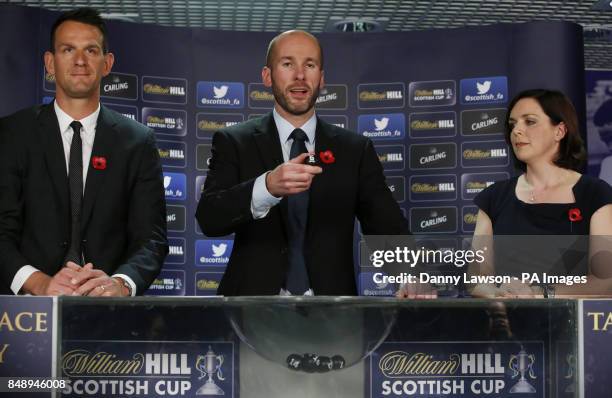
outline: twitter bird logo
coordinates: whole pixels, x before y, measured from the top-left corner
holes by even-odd
[[[213,86],[214,96],[214,98],[219,99],[224,98],[226,95],[228,91],[229,86],[225,85],[223,85],[220,87]]]
[[[481,94],[485,94],[490,90],[492,81],[488,80],[482,83],[476,82],[478,92],[479,96]]]
[[[227,247],[227,244],[225,243],[221,243],[218,245],[212,244],[212,253],[213,257],[220,257],[224,255],[226,251]]]
[[[379,120],[375,118],[374,120],[375,128],[376,131],[381,131],[387,128],[389,122],[389,118],[388,117],[384,117]]]

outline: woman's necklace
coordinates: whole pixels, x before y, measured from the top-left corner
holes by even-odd
[[[531,203],[535,203],[537,199],[536,192],[536,188],[531,184],[529,182],[526,175],[524,177],[525,184],[527,185],[527,189],[529,193],[529,200]],[[547,187],[546,186],[541,189],[542,193],[548,189],[554,187],[562,185],[566,180],[568,178],[568,174],[564,174],[558,181],[557,183]]]

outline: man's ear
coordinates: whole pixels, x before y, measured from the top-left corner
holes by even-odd
[[[105,60],[104,63],[103,77],[107,76],[111,71],[112,67],[114,63],[114,54],[109,52],[104,55]]]
[[[322,69],[321,74],[321,76],[319,85],[319,89],[323,89],[325,85],[324,78],[324,72]]]
[[[53,75],[55,75],[54,64],[54,55],[51,51],[46,51],[44,54],[44,60],[45,68],[48,74]]]
[[[271,70],[268,66],[264,66],[261,73],[262,79],[262,83],[263,83],[265,87],[271,87],[272,85]]]

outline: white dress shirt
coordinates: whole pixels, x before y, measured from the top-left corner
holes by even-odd
[[[100,111],[100,104],[93,113],[78,121],[82,124],[81,132],[83,164],[83,194],[85,191],[86,181],[96,130],[97,121]],[[74,132],[70,124],[75,120],[59,107],[56,101],[54,101],[54,108],[58,123],[63,145],[67,172],[68,174],[69,166],[70,150]],[[34,272],[39,270],[31,265],[23,265],[15,275],[10,287],[12,291],[16,294],[20,291],[26,281]],[[136,290],[135,283],[127,275],[119,274],[115,274],[114,277],[120,277],[128,282],[131,287],[132,295],[134,295]]]
[[[274,120],[278,131],[283,157],[283,161],[287,162],[289,159],[293,139],[289,138],[294,129],[301,128],[306,134],[309,140],[305,143],[308,152],[314,152],[315,146],[315,135],[317,119],[315,114],[300,127],[295,127],[285,119],[274,109],[273,114]],[[271,208],[279,203],[283,197],[277,198],[268,192],[265,181],[268,172],[259,176],[254,183],[251,204],[251,211],[254,219],[260,219],[265,217]]]
[[[305,144],[308,152],[314,152],[315,146],[315,134],[317,121],[315,113],[300,127],[295,127],[285,119],[274,109],[273,114],[274,120],[278,131],[284,162],[289,160],[293,139],[289,137],[295,128],[300,128],[306,133],[308,140]],[[254,183],[251,204],[251,211],[254,219],[260,219],[268,215],[270,209],[281,201],[282,197],[277,198],[270,193],[267,189],[265,180],[268,172],[259,176]],[[283,289],[278,293],[282,296],[288,296],[292,294],[284,289]],[[314,295],[313,290],[309,289],[303,295],[310,296]]]

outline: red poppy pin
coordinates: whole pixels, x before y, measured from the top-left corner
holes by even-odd
[[[326,164],[331,164],[335,162],[335,158],[333,152],[329,150],[325,150],[327,151],[322,151],[319,153],[319,157],[322,162]]]
[[[99,156],[93,156],[92,159],[92,164],[93,168],[98,170],[102,170],[106,169],[107,165],[107,162],[105,157]]]
[[[571,222],[577,222],[582,220],[583,219],[580,209],[576,208],[570,208],[568,212],[568,217]]]

